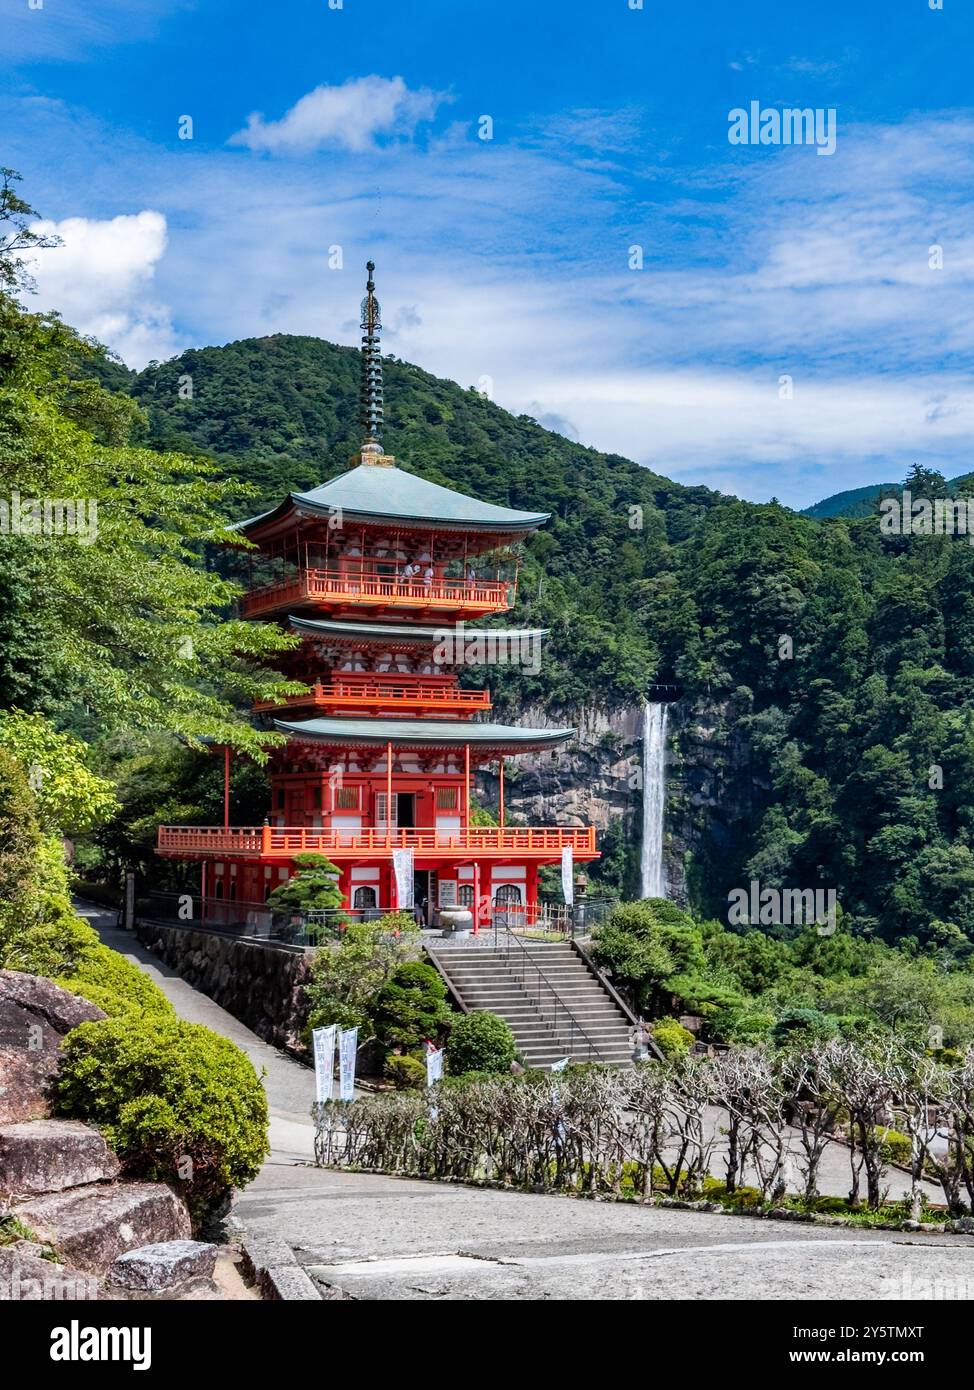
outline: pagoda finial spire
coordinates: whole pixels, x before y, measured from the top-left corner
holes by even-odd
[[[375,264],[370,259],[367,263],[368,276],[365,296],[361,305],[362,350],[361,355],[360,420],[364,435],[361,453],[361,463],[385,466],[392,465],[392,457],[383,453],[380,439],[383,423],[383,390],[380,339],[381,325],[380,305],[376,297],[373,275]]]

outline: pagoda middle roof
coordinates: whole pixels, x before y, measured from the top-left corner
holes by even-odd
[[[443,641],[444,635],[454,633],[456,629],[447,623],[440,626],[412,624],[371,623],[322,619],[318,620],[289,616],[289,624],[297,632],[311,636],[335,639],[342,642],[359,640],[365,643],[386,640],[394,644],[409,643],[428,645]],[[465,626],[463,630],[464,639],[480,636],[490,636],[495,642],[538,639],[548,636],[550,629],[511,629],[477,628]]]
[[[300,512],[330,517],[339,510],[344,518],[382,523],[396,522],[447,529],[515,534],[533,531],[547,522],[551,513],[528,513],[482,501],[395,467],[362,464],[306,492],[290,492],[276,508],[236,524],[236,529],[246,534],[271,529]]]
[[[396,747],[457,747],[468,744],[482,748],[528,750],[550,748],[571,738],[577,732],[572,728],[537,729],[469,721],[442,721],[415,719],[369,719],[317,718],[303,721],[274,721],[275,728],[291,737],[325,744],[374,745],[392,742]]]

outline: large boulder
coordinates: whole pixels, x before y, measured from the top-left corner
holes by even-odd
[[[191,1234],[190,1220],[184,1204],[166,1184],[133,1182],[104,1186],[84,1186],[32,1199],[13,1207],[10,1213],[32,1230],[37,1238],[54,1246],[62,1256],[82,1269],[102,1273],[124,1252],[141,1246],[176,1240],[188,1240]]]
[[[22,1239],[8,1246],[0,1247],[0,1301],[38,1301],[91,1300],[99,1297],[100,1281],[97,1276],[65,1264],[59,1264],[42,1257],[41,1248]]]
[[[112,1264],[109,1279],[111,1284],[133,1291],[158,1292],[172,1289],[192,1279],[210,1279],[214,1272],[217,1250],[217,1245],[191,1240],[175,1240],[141,1247],[122,1254]]]
[[[64,1036],[80,1023],[104,1018],[105,1014],[96,1006],[42,977],[9,970],[0,970],[0,1124],[47,1116],[51,1113],[49,1086],[57,1067],[57,1053]]]
[[[79,1121],[43,1119],[0,1126],[0,1200],[12,1200],[114,1179],[120,1171],[120,1163],[97,1130]]]

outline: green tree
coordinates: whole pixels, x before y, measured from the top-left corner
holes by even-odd
[[[446,1001],[447,992],[446,985],[433,967],[422,962],[408,962],[397,967],[376,998],[373,1014],[373,1024],[377,1038],[386,1046],[409,1050],[428,1040],[436,1043],[448,1029],[451,1021],[451,1011]]]
[[[294,860],[298,870],[287,882],[280,885],[268,896],[267,905],[276,910],[311,911],[334,910],[342,906],[343,896],[338,884],[339,870],[325,855],[309,852],[295,855]]]
[[[377,996],[399,965],[419,956],[421,935],[412,917],[402,913],[372,922],[353,922],[343,931],[341,943],[323,947],[315,953],[305,994],[308,1005],[308,1029],[336,1024],[344,1028],[358,1027],[361,1042],[375,1035],[371,1012]]]

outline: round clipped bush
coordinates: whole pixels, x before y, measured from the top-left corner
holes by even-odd
[[[436,969],[422,962],[408,962],[397,967],[391,977],[378,994],[373,1013],[375,1032],[380,1041],[388,1046],[412,1048],[428,1039],[435,1039],[450,1025],[450,1011],[446,1002],[447,988]]]
[[[386,1059],[384,1065],[384,1073],[387,1079],[391,1081],[396,1090],[419,1090],[427,1085],[427,1070],[425,1062],[411,1055],[390,1054]]]
[[[446,1052],[446,1058],[450,1074],[457,1075],[470,1072],[480,1072],[494,1075],[508,1073],[516,1055],[516,1041],[510,1028],[504,1020],[486,1011],[475,1011],[458,1018],[452,1029]]]
[[[59,1113],[98,1125],[130,1176],[170,1182],[186,1200],[197,1227],[226,1204],[232,1190],[254,1179],[268,1150],[266,1096],[249,1058],[234,1044],[201,1025],[156,1015],[147,1017],[135,1028],[130,1015],[83,1024],[66,1036],[55,1089]]]
[[[694,1041],[694,1035],[674,1018],[666,1017],[655,1022],[652,1026],[653,1039],[665,1058],[670,1061],[676,1060],[690,1051]]]

